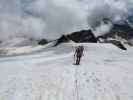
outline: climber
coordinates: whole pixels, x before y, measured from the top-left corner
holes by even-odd
[[[75,65],[79,65],[80,63],[81,58],[83,55],[84,47],[82,46],[78,46],[75,51],[74,58],[74,63]]]

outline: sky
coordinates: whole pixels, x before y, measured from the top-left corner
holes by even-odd
[[[100,21],[104,18],[108,18],[113,22],[115,22],[126,19],[126,17],[132,13],[133,5],[133,0],[0,0],[0,40],[3,41],[16,38],[25,38],[40,39],[44,38],[49,39],[55,39],[59,37],[63,34],[68,34],[72,32],[77,31],[84,29],[88,29],[91,27],[95,27],[99,21]],[[100,32],[101,34],[103,30],[107,31],[111,25],[107,26],[103,25],[105,26],[100,26]]]

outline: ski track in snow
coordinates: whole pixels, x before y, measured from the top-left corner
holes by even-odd
[[[63,44],[59,46],[52,48],[47,48],[40,52],[28,55],[25,55],[0,58],[0,100],[133,100],[133,48],[129,48],[129,51],[124,51],[120,50],[111,45],[81,44],[86,46],[85,47],[84,55],[81,61],[81,65],[77,66],[73,65],[73,56],[74,52],[75,44]]]

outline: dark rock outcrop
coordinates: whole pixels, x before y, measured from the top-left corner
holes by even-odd
[[[114,45],[123,50],[127,50],[127,49],[120,41],[116,40],[108,40],[104,42],[106,43],[110,43]]]
[[[58,40],[57,38],[56,42],[54,46],[57,46],[62,43],[67,42],[71,40],[74,42],[79,43],[97,43],[99,40],[100,43],[110,43],[114,45],[123,50],[127,50],[125,46],[119,41],[115,40],[106,40],[102,37],[96,38],[92,32],[91,30],[81,30],[83,31],[75,32],[74,32],[68,35],[62,35]],[[100,39],[100,38],[104,40],[101,42]]]
[[[97,39],[96,38],[92,32],[91,30],[81,30],[83,31],[74,32],[68,35],[63,35],[58,39],[57,40],[54,46],[56,46],[64,42],[67,42],[71,40],[72,41],[78,43],[97,43]]]
[[[68,38],[73,41],[77,43],[87,42],[88,43],[96,43],[97,41],[96,37],[94,35],[91,30],[81,30],[83,31],[75,32],[74,32],[69,35],[67,35]]]
[[[123,24],[114,24],[110,31],[107,33],[98,37],[98,38],[101,37],[105,39],[110,38],[116,38],[116,36],[119,37],[124,38],[122,39],[128,40],[133,39],[133,29],[129,24],[125,23]]]
[[[44,45],[48,43],[49,42],[45,39],[42,39],[38,41],[39,46],[40,45]]]
[[[110,43],[114,45],[123,50],[127,50],[127,48],[123,45],[121,41],[112,39],[111,40],[107,39],[102,38],[104,37],[101,37],[97,38],[98,42],[101,43]]]
[[[67,42],[70,40],[67,36],[63,35],[58,39],[57,38],[55,45],[53,46],[56,46],[62,43]]]

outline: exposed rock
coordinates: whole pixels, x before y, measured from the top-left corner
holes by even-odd
[[[44,45],[48,43],[49,42],[45,39],[40,39],[42,40],[38,41],[39,46],[40,45]]]
[[[131,41],[128,41],[124,42],[124,44],[128,44],[129,46],[133,46],[133,42]]]
[[[67,42],[70,40],[67,36],[63,35],[58,39],[57,38],[55,45],[53,46],[56,46],[62,43]]]
[[[127,50],[127,49],[120,41],[114,40],[108,40],[107,43],[111,43],[118,47],[119,48],[123,50]]]
[[[101,38],[100,37],[98,41],[101,43],[110,43],[114,45],[123,50],[127,50],[127,48],[120,42],[122,41],[114,40],[105,40]]]
[[[68,38],[73,41],[79,43],[85,42],[90,43],[97,43],[97,39],[96,38],[92,32],[91,30],[81,30],[83,31],[75,32],[74,32],[69,35],[67,35]]]
[[[56,46],[64,42],[72,41],[78,43],[97,43],[97,40],[95,36],[94,35],[91,30],[81,30],[83,31],[74,32],[68,35],[62,35],[58,40],[57,38],[56,42],[54,46]]]
[[[126,48],[120,41],[116,40],[110,40],[104,39],[104,36],[101,36],[97,38],[95,37],[91,30],[81,30],[83,31],[74,32],[68,35],[62,35],[58,40],[57,38],[56,42],[54,46],[56,46],[62,43],[67,42],[71,40],[77,43],[97,43],[99,41],[101,43],[111,43],[119,48],[123,50],[128,50]]]
[[[133,38],[133,28],[127,23],[123,23],[125,24],[113,24],[113,26],[109,32],[105,34],[98,37],[98,38],[101,37],[105,39],[110,38],[110,37],[113,38],[119,37],[125,39],[125,40],[129,40]]]

